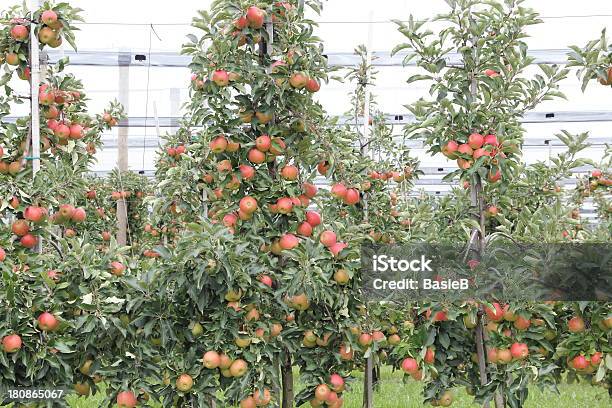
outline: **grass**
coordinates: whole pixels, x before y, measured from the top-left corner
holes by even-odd
[[[536,387],[530,387],[530,395],[524,408],[612,408],[612,401],[609,397],[607,391],[601,387],[595,387],[582,383],[580,384],[559,384],[560,395],[548,392],[542,392]],[[398,372],[392,372],[388,366],[381,371],[382,380],[379,387],[374,396],[374,408],[419,408],[424,406],[421,399],[422,384],[411,380],[405,385],[402,380],[402,374]],[[351,390],[344,393],[345,408],[361,408],[363,391],[363,373],[355,373],[357,380],[352,383]],[[100,408],[105,395],[101,392],[94,396],[87,398],[70,395],[67,400],[71,408]],[[476,408],[481,406],[472,403],[472,397],[468,396],[462,388],[457,388],[455,392],[455,400],[451,407],[458,408]]]

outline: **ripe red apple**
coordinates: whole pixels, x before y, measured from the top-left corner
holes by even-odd
[[[223,135],[219,135],[214,139],[210,142],[209,146],[211,151],[214,153],[221,153],[225,151],[227,147],[227,140]]]
[[[257,202],[255,198],[249,196],[245,196],[240,200],[239,204],[240,210],[248,214],[252,214],[256,211],[258,207]]]
[[[298,226],[297,231],[298,234],[308,237],[312,235],[313,229],[312,225],[307,222],[303,222]]]
[[[221,358],[220,356],[217,352],[213,351],[207,351],[203,356],[203,364],[206,368],[211,369],[215,369],[219,367],[221,363]]]
[[[516,342],[511,345],[510,352],[513,358],[517,360],[521,360],[525,358],[529,355],[529,350],[527,344],[523,343],[518,343]]]
[[[598,366],[602,360],[603,356],[604,355],[600,352],[595,352],[591,357],[590,362],[592,366]]]
[[[29,221],[31,221],[35,223],[39,223],[43,221],[46,218],[47,212],[45,208],[34,206],[28,206],[24,211],[24,218]]]
[[[571,365],[574,369],[579,371],[584,370],[588,368],[589,364],[588,360],[583,356],[582,355],[578,355],[571,360]]]
[[[6,253],[4,249],[5,248],[0,247],[0,262],[3,262],[6,258]]]
[[[261,164],[265,162],[266,158],[265,153],[264,153],[259,150],[255,148],[249,150],[247,157],[249,161],[255,164]]]
[[[327,384],[321,384],[316,387],[314,394],[316,399],[320,401],[325,401],[331,391]]]
[[[331,385],[331,389],[336,392],[340,392],[344,391],[345,386],[345,382],[344,378],[340,375],[336,373],[334,373],[330,375],[329,385],[330,384]]]
[[[260,275],[258,279],[261,283],[269,287],[272,287],[273,283],[273,281],[271,277],[267,275]]]
[[[334,257],[337,257],[341,251],[347,247],[349,246],[346,243],[342,242],[336,242],[329,247],[330,252],[332,253]]]
[[[271,145],[271,140],[270,136],[264,134],[256,138],[255,142],[255,146],[258,150],[262,152],[266,152],[270,149]]]
[[[229,75],[227,71],[223,70],[215,70],[212,75],[212,80],[217,86],[224,87],[228,85],[229,83]]]
[[[314,184],[308,183],[303,183],[302,187],[303,189],[304,194],[309,198],[314,198],[316,195],[318,190],[316,186]]]
[[[318,81],[312,78],[309,78],[306,83],[305,86],[305,88],[307,91],[312,93],[317,92],[320,90],[320,85]]]
[[[277,206],[277,211],[282,214],[287,214],[291,212],[293,208],[294,204],[292,199],[287,197],[283,197],[278,199],[276,204]]]
[[[570,332],[575,333],[579,333],[584,331],[585,329],[585,323],[583,319],[579,316],[573,316],[568,322],[568,328]]]
[[[13,39],[17,41],[26,41],[28,38],[29,34],[29,30],[26,26],[19,24],[17,24],[12,27],[10,31],[10,34]]]
[[[358,203],[360,199],[360,195],[358,190],[354,189],[348,189],[345,194],[343,199],[344,203],[350,205],[354,205]]]
[[[57,22],[58,18],[57,14],[52,10],[45,10],[41,15],[41,21],[45,24],[50,26]]]
[[[429,364],[433,364],[435,360],[435,351],[433,348],[429,347],[428,347],[425,354],[424,359],[423,357],[424,361],[425,362]]]
[[[501,172],[498,170],[494,173],[490,171],[488,176],[488,180],[493,183],[494,183],[500,180],[501,178]]]
[[[66,139],[69,137],[70,133],[70,128],[66,125],[62,123],[60,123],[57,127],[54,133],[57,138],[62,139]]]
[[[453,140],[451,140],[443,146],[441,150],[443,154],[449,158],[453,159],[456,158],[456,153],[458,149],[459,146],[457,142]]]
[[[498,322],[502,320],[504,315],[504,311],[499,303],[494,303],[493,302],[492,307],[485,306],[485,311],[489,319],[495,322]]]
[[[235,214],[231,213],[225,215],[222,220],[223,225],[227,227],[232,227],[235,225],[236,225],[238,218]]]
[[[22,219],[20,219],[15,221],[12,225],[11,229],[14,234],[21,237],[26,235],[29,231],[29,225],[27,221]]]
[[[132,391],[123,391],[117,394],[116,400],[118,407],[119,408],[133,408],[137,406],[138,402],[136,398],[136,397]]]
[[[487,214],[491,216],[495,216],[497,215],[499,211],[497,207],[493,205],[492,205],[488,207],[486,211],[487,211]]]
[[[457,151],[462,154],[469,156],[471,156],[473,155],[473,151],[472,147],[468,144],[462,144],[458,147]]]
[[[112,261],[110,265],[110,269],[112,274],[116,276],[122,276],[124,273],[126,269],[125,265],[120,262],[116,261]]]
[[[52,314],[48,312],[44,312],[37,318],[38,326],[42,331],[54,331],[59,325],[59,320]]]
[[[363,347],[367,347],[367,346],[371,345],[373,340],[371,335],[367,333],[362,333],[357,340],[359,345]]]
[[[72,214],[72,217],[71,217],[74,222],[79,223],[84,222],[86,218],[86,211],[81,207],[77,208],[76,208]]]
[[[512,361],[512,355],[509,349],[498,349],[497,354],[497,362],[501,364],[506,364]]]
[[[495,147],[497,147],[499,144],[496,135],[490,134],[489,134],[484,137],[484,144],[487,145],[491,145]]]
[[[333,185],[331,189],[331,193],[334,197],[342,199],[346,196],[347,192],[347,188],[342,183],[338,183]]]
[[[531,325],[531,321],[521,316],[518,316],[516,320],[514,322],[514,327],[518,330],[527,330]]]
[[[319,213],[315,211],[307,211],[305,215],[306,219],[306,223],[307,222],[313,227],[315,227],[321,224],[321,217]]]
[[[319,174],[324,175],[322,176],[326,175],[330,167],[329,163],[327,161],[323,161],[318,163],[317,168]]]
[[[255,6],[251,6],[247,9],[246,18],[250,27],[254,29],[259,29],[263,27],[265,15],[264,11],[259,8]]]
[[[52,105],[45,111],[44,115],[46,119],[57,119],[59,116],[60,112],[58,108],[54,105]]]
[[[38,238],[35,236],[31,234],[27,234],[20,238],[20,244],[26,248],[34,248],[38,243]]]
[[[103,240],[106,241],[110,241],[111,237],[111,236],[110,232],[106,231],[103,231],[101,235]]]
[[[477,149],[481,147],[484,143],[484,136],[475,132],[468,137],[468,145],[473,149]]]
[[[4,352],[9,353],[13,353],[18,351],[22,346],[22,340],[20,336],[16,334],[12,334],[6,336],[2,338],[2,342],[1,342]]]
[[[417,361],[413,358],[406,358],[402,361],[401,366],[401,368],[404,372],[409,373],[413,373],[417,371],[418,369],[418,365]]]
[[[294,88],[299,89],[303,89],[306,85],[308,81],[307,77],[301,73],[293,73],[290,78],[289,81],[290,85]]]
[[[596,169],[592,171],[591,176],[594,178],[600,178],[602,175],[602,171],[598,169]]]
[[[288,233],[289,234],[284,234],[280,239],[279,243],[282,249],[286,250],[290,250],[298,246],[299,244],[299,240],[295,235]]]
[[[473,152],[473,156],[474,160],[476,160],[484,156],[491,156],[491,153],[483,148],[478,148]]]
[[[252,166],[246,165],[240,165],[239,168],[241,175],[244,180],[248,180],[252,179],[255,175],[255,170]]]
[[[273,137],[271,142],[271,146],[269,152],[271,154],[275,156],[283,155],[286,149],[286,145],[284,141],[280,138],[276,137]]]
[[[236,378],[238,377],[242,377],[248,370],[248,365],[245,361],[241,359],[236,359],[238,360],[233,361],[229,369],[232,376]]]
[[[331,247],[332,245],[336,244],[337,238],[336,234],[332,231],[328,230],[321,232],[319,240],[322,244],[327,247]]]
[[[269,390],[265,388],[264,387],[263,391],[258,389],[253,393],[253,399],[257,407],[264,406],[268,406],[271,400],[271,394]]]
[[[487,361],[488,359],[489,363],[496,364],[498,360],[498,358],[497,354],[498,350],[495,348],[491,348],[487,350]]]
[[[284,166],[281,170],[281,175],[285,180],[292,181],[296,180],[298,177],[299,171],[297,167],[293,165],[286,165],[288,166]]]
[[[486,69],[484,72],[484,74],[491,78],[496,78],[500,76],[500,74],[496,71],[492,69]]]

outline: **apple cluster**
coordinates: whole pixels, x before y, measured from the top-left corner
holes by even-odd
[[[492,183],[498,182],[502,176],[498,166],[500,159],[505,159],[507,156],[504,150],[508,150],[504,144],[499,142],[495,134],[490,134],[484,135],[477,133],[472,133],[467,138],[466,142],[462,143],[452,139],[441,147],[441,152],[450,159],[456,159],[459,168],[464,171],[468,170],[474,165],[476,161],[482,158],[481,162],[489,167],[488,180]]]

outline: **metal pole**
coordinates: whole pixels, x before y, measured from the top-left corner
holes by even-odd
[[[131,54],[128,52],[121,52],[119,55],[119,102],[128,109],[129,107],[129,68],[131,61]],[[120,127],[118,130],[118,155],[117,162],[120,180],[122,174],[128,170],[128,141],[129,127]],[[127,245],[127,204],[125,198],[120,198],[117,202],[117,241],[119,245],[123,246]]]
[[[32,167],[32,174],[34,178],[40,169],[40,123],[39,100],[39,88],[41,75],[40,68],[39,42],[35,31],[36,25],[34,21],[34,14],[40,7],[40,0],[30,0],[31,21],[30,32],[30,40],[31,90],[31,137],[32,149],[31,153]]]

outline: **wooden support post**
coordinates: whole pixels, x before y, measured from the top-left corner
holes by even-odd
[[[373,357],[369,356],[366,360],[366,364],[364,376],[364,388],[363,403],[362,408],[373,408]]]
[[[119,52],[119,102],[128,109],[129,103],[129,68],[131,61],[131,53],[127,52]],[[120,176],[128,170],[128,141],[129,127],[118,127],[118,152],[117,165]],[[122,198],[117,201],[117,241],[119,245],[123,246],[127,245],[127,230],[128,226],[127,213],[127,204],[125,199]]]

